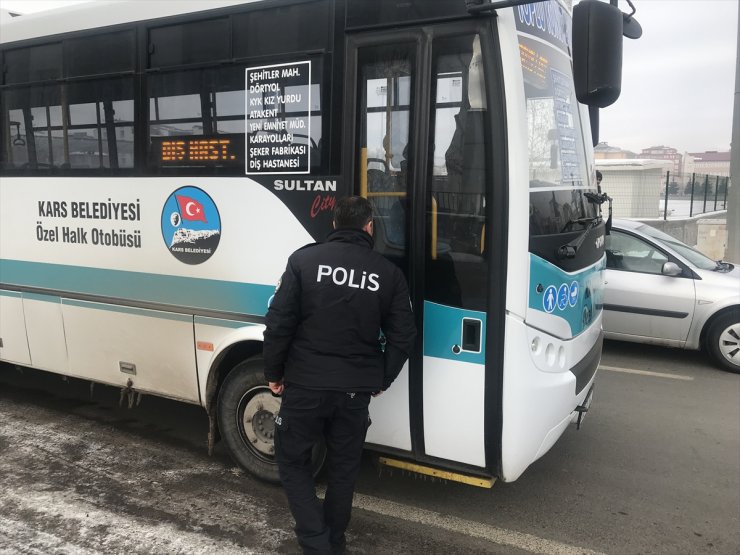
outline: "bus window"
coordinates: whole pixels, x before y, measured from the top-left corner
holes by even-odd
[[[132,71],[136,70],[135,61],[136,52],[135,43],[135,32],[131,30],[74,38],[65,41],[64,49],[65,59],[64,73],[67,77],[82,76],[89,76]]]
[[[243,65],[226,68],[199,69],[150,75],[148,80],[149,116],[149,168],[178,167],[223,167],[236,174],[244,174],[245,96],[245,69]],[[322,166],[321,146],[322,128],[322,97],[321,92],[322,66],[321,59],[316,59],[312,61],[311,107],[311,137],[296,135],[297,141],[305,141],[312,150],[311,157],[312,171],[318,172]],[[185,143],[193,136],[207,138],[216,138],[234,141],[229,147],[230,156],[215,160],[192,156],[186,153],[174,160],[163,155],[167,141],[177,140]],[[293,107],[278,113],[277,118],[287,121],[307,116],[309,108],[306,102],[304,107]],[[308,98],[308,91],[296,90],[300,87],[284,87],[280,94],[303,93],[303,98]]]
[[[41,85],[7,90],[2,94],[4,116],[7,126],[5,140],[7,144],[5,169],[57,170],[76,169],[132,168],[134,164],[134,138],[133,78],[123,78],[55,85]]]
[[[426,296],[428,300],[451,306],[481,310],[486,310],[487,272],[485,241],[487,172],[484,125],[486,118],[486,100],[479,36],[466,35],[459,37],[436,39],[433,46],[433,93],[432,119],[434,144],[431,165],[431,183],[427,222],[429,247],[426,251]]]
[[[361,193],[372,202],[375,213],[375,237],[376,249],[401,267],[407,273],[408,256],[407,231],[408,182],[410,107],[413,86],[412,75],[414,62],[413,45],[393,45],[363,48],[359,53],[359,83],[358,90],[361,97],[359,111],[360,117],[359,136],[361,168],[360,185]]]
[[[209,135],[228,132],[244,132],[244,77],[243,70],[235,68],[225,70],[211,69],[152,75],[149,79],[149,116],[151,136],[193,135]]]
[[[134,168],[134,116],[133,83],[131,79],[122,79],[81,83],[69,86],[69,113],[68,122],[69,164],[71,168]]]
[[[9,50],[4,53],[5,76],[4,85],[58,79],[62,77],[62,43],[53,43],[37,46]]]
[[[263,8],[259,7],[246,13],[233,15],[233,48],[234,58],[251,58],[277,55],[282,56],[290,52],[302,53],[308,51],[330,50],[333,38],[331,24],[333,9],[332,2],[323,0],[318,2],[301,3]],[[279,40],[276,40],[276,30],[279,30]]]
[[[225,60],[230,59],[230,38],[229,19],[221,18],[152,28],[149,32],[149,68],[156,68]]]

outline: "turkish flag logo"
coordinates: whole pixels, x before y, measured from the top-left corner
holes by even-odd
[[[205,216],[203,205],[197,201],[189,197],[180,195],[175,195],[180,209],[181,216],[183,220],[200,221],[207,223]]]

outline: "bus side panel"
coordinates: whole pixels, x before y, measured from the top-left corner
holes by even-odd
[[[0,290],[0,360],[29,366],[31,362],[26,330],[22,296],[19,292]]]
[[[33,366],[37,368],[57,372],[66,373],[69,367],[61,300],[58,296],[23,293],[23,302],[27,331],[28,343]]]
[[[502,466],[502,479],[506,482],[516,480],[524,471],[541,453],[541,445],[553,428],[557,428],[565,417],[570,417],[575,405],[576,378],[571,372],[552,373],[544,372],[537,368],[526,354],[530,351],[528,341],[527,326],[518,319],[507,316],[506,323],[506,334],[505,371],[503,386]]]
[[[514,9],[499,10],[498,23],[502,62],[502,68],[506,91],[507,146],[509,157],[507,166],[508,174],[508,242],[506,307],[507,313],[514,314],[524,319],[527,310],[529,263],[528,247],[529,237],[529,218],[520,216],[529,214],[529,202],[528,131],[526,105],[520,100],[525,98],[524,84],[522,78],[519,46],[515,32]]]
[[[485,365],[424,356],[424,425],[425,451],[427,455],[482,467],[486,466],[485,451],[484,408],[485,380]],[[464,406],[457,405],[464,398]]]
[[[485,344],[480,342],[478,350],[465,350],[463,321],[467,319],[480,321],[480,337],[486,337],[486,313],[456,308],[430,302],[424,302],[424,361],[423,401],[425,450],[428,455],[482,467],[486,467],[484,418],[485,402]],[[465,398],[465,405],[462,411],[456,410],[455,401]]]
[[[248,342],[257,342],[262,343],[263,339],[264,325],[231,320],[198,316],[194,317],[194,326],[196,346],[196,360],[198,371],[198,377],[201,400],[201,404],[206,408],[209,402],[207,389],[211,373],[218,370],[214,365],[224,351],[237,343]],[[232,368],[224,368],[226,372]]]
[[[131,300],[223,312],[264,315],[266,303],[283,271],[288,257],[296,249],[314,240],[286,206],[268,189],[248,178],[163,178],[49,178],[45,179],[3,178],[0,184],[0,204],[14,208],[3,212],[0,224],[0,280],[12,285],[106,297],[122,301]],[[193,196],[199,191],[198,203],[209,204],[217,218],[207,221],[219,233],[217,246],[209,247],[211,255],[184,262],[172,253],[173,236],[169,229],[177,195]],[[112,233],[136,237],[136,242],[123,245],[106,242]],[[109,211],[106,216],[95,217],[93,204]],[[126,220],[120,217],[120,205],[128,207]],[[295,192],[313,198],[314,192]],[[189,226],[200,221],[186,221]],[[115,215],[111,206],[119,210]]]
[[[370,413],[372,424],[368,431],[366,441],[373,444],[387,446],[408,451],[411,450],[409,395],[409,377],[408,362],[406,362],[401,372],[391,387],[380,396],[373,398],[370,407]]]
[[[130,308],[84,301],[64,300],[63,307],[69,350],[71,375],[120,386],[126,386],[130,380],[133,389],[197,403],[199,399],[193,340],[193,316],[157,311]]]
[[[600,312],[589,328],[575,338],[565,341],[529,326],[517,319],[507,316],[505,366],[514,370],[505,373],[503,386],[502,479],[506,481],[515,481],[530,464],[545,454],[562,434],[577,413],[574,409],[585,402],[595,378],[595,374],[579,385],[578,379],[573,371],[599,341],[601,326]]]

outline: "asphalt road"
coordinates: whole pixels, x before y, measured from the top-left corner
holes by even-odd
[[[570,428],[550,451],[513,484],[497,483],[492,490],[418,479],[400,472],[379,471],[371,454],[365,456],[349,538],[352,553],[442,554],[455,553],[639,554],[740,554],[740,375],[725,373],[708,364],[703,354],[607,341],[593,405],[580,432]],[[210,458],[204,447],[208,421],[200,408],[146,396],[135,409],[118,408],[118,390],[97,386],[91,399],[89,383],[32,371],[18,372],[10,366],[0,366],[0,554],[95,553],[298,553],[282,491],[239,472],[221,448]]]

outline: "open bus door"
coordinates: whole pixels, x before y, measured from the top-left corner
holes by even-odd
[[[492,284],[505,281],[505,263],[492,267],[491,260],[503,260],[501,243],[493,245],[490,239],[502,226],[499,210],[493,210],[493,171],[494,157],[490,92],[493,67],[490,53],[494,51],[490,21],[427,26],[423,28],[353,35],[348,38],[345,122],[346,159],[345,173],[355,185],[355,192],[369,198],[375,210],[375,248],[399,266],[408,278],[419,331],[418,347],[392,388],[370,405],[373,422],[367,442],[384,450],[423,461],[468,469],[495,471],[499,446],[501,351],[492,356],[489,328],[493,323],[502,339],[503,293],[491,296]]]

